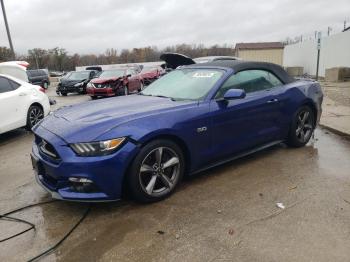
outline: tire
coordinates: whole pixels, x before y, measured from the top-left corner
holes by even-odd
[[[123,95],[127,96],[128,94],[129,96],[129,91],[128,86],[124,86],[124,91]]]
[[[92,101],[93,100],[96,100],[97,98],[97,96],[91,96]]]
[[[63,96],[67,96],[67,93],[65,92],[61,92],[62,97]]]
[[[83,90],[78,92],[80,94],[87,94],[86,89],[84,86]]]
[[[140,82],[140,89],[137,91],[141,92],[144,88],[144,83],[142,82]]]
[[[32,130],[33,126],[37,123],[42,119],[44,118],[44,113],[42,107],[41,107],[37,105],[32,105],[28,110],[27,114],[26,129],[30,131]]]
[[[287,140],[287,144],[292,147],[302,147],[306,145],[309,141],[314,131],[315,127],[315,116],[313,110],[308,106],[303,106],[298,109],[296,113],[294,114],[289,133]]]
[[[168,140],[154,140],[143,147],[131,164],[130,169],[127,175],[127,184],[132,198],[139,202],[148,203],[159,201],[169,196],[173,193],[183,177],[185,165],[183,153],[178,145]],[[164,167],[165,163],[169,166]]]

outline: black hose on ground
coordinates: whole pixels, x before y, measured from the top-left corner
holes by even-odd
[[[22,223],[29,225],[30,227],[20,232],[6,238],[0,240],[0,243],[4,242],[18,236],[27,232],[31,230],[36,230],[35,225],[32,223],[28,221],[22,219],[11,217],[8,215],[15,213],[16,213],[25,209],[40,205],[51,203],[56,201],[58,200],[51,200],[49,201],[41,202],[25,206],[8,212],[4,214],[0,215],[0,219],[10,221]]]
[[[29,225],[30,227],[20,232],[6,238],[0,240],[0,243],[11,239],[31,230],[36,230],[35,225],[32,223],[28,221],[10,216],[9,215],[32,207],[50,203],[58,201],[56,200],[48,200],[50,201],[41,202],[25,206],[8,212],[2,215],[0,215],[0,219],[10,221],[22,223]],[[91,208],[90,204],[85,211],[83,215],[74,226],[70,229],[68,233],[64,234],[66,235],[54,245],[33,258],[27,261],[29,262],[36,261],[45,256],[49,254],[53,251],[66,240],[69,236],[83,221],[87,216],[91,209]]]
[[[85,211],[83,215],[79,220],[64,237],[54,245],[51,247],[28,261],[29,262],[31,262],[36,261],[45,256],[49,254],[53,251],[68,238],[71,233],[80,225],[87,216],[91,209],[91,208],[90,204],[87,209]]]
[[[0,243],[4,242],[18,236],[31,230],[35,230],[35,225],[25,220],[20,219],[12,217],[0,215],[0,219],[5,220],[6,220],[14,222],[18,222],[26,224],[30,226],[30,227],[20,232],[6,238],[0,240]]]

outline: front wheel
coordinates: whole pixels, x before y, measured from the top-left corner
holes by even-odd
[[[180,148],[173,142],[166,140],[156,140],[144,146],[136,157],[131,166],[128,176],[128,184],[132,197],[137,201],[146,203],[149,202],[153,202],[161,200],[172,194],[183,177],[185,164],[183,154]]]
[[[125,96],[129,95],[129,90],[127,86],[124,86],[124,94]]]
[[[295,114],[293,119],[287,140],[287,144],[290,146],[295,147],[301,147],[307,144],[309,141],[313,133],[315,126],[315,118],[314,114],[312,110],[309,106],[302,106]]]
[[[144,90],[144,83],[142,82],[140,82],[140,86],[139,91],[140,92]]]
[[[31,105],[29,109],[27,114],[27,118],[26,129],[30,131],[31,129],[32,131],[33,126],[38,123],[38,122],[44,118],[44,112],[42,108],[40,106],[36,105]]]

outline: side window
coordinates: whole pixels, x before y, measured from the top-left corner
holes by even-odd
[[[13,90],[15,90],[21,86],[20,84],[14,81],[10,80],[8,80]]]
[[[4,93],[7,92],[12,91],[14,90],[11,85],[9,81],[10,80],[5,79],[7,78],[1,77],[0,78],[0,93]]]
[[[222,98],[226,91],[230,89],[243,89],[247,93],[249,93],[269,89],[283,84],[276,76],[269,72],[264,70],[245,70],[238,73],[229,77],[220,89],[217,94],[215,98]]]

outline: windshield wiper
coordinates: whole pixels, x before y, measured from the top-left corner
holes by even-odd
[[[162,95],[158,95],[146,94],[140,92],[139,95],[148,96],[157,97],[164,98],[168,98],[172,101],[178,101],[174,98]]]

